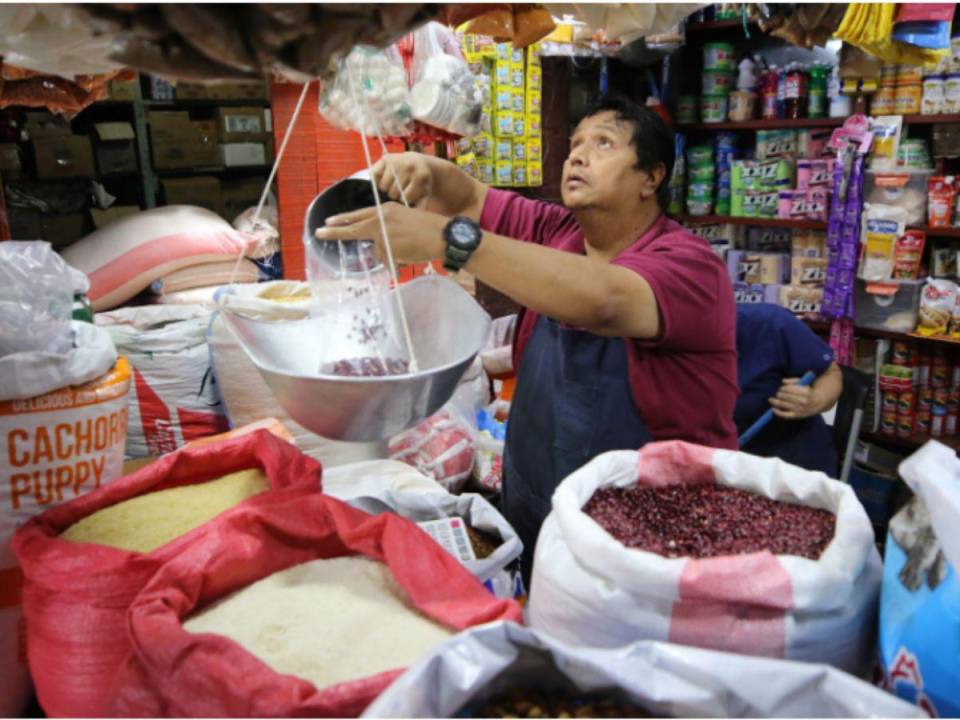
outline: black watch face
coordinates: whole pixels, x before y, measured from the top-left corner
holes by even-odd
[[[477,247],[479,239],[479,234],[477,229],[472,223],[464,221],[459,221],[451,224],[449,228],[449,238],[452,245],[465,250],[472,250]]]

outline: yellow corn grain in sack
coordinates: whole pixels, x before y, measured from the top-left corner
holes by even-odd
[[[212,481],[162,490],[137,497],[100,510],[79,521],[60,534],[62,538],[75,542],[95,543],[133,552],[148,553],[189,532],[250,497],[265,491],[270,487],[265,475],[260,469],[251,469],[230,474]]]

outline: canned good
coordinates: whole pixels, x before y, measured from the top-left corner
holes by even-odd
[[[933,404],[934,390],[929,387],[921,387],[918,394],[918,404],[920,409],[928,412],[932,410]]]
[[[929,385],[931,365],[931,359],[929,354],[921,353],[919,359],[919,384],[921,387]]]
[[[914,419],[911,417],[899,417],[897,425],[897,435],[904,438],[911,437],[914,433]]]
[[[960,106],[960,74],[954,73],[946,76],[944,83],[944,99],[943,112],[948,113],[955,113]]]
[[[896,432],[898,417],[896,412],[884,412],[881,417],[881,425],[880,429],[882,434],[887,435],[894,435]]]
[[[914,406],[914,392],[901,392],[898,397],[897,409],[900,414],[908,413],[912,413]]]
[[[732,43],[716,42],[718,43],[709,43],[704,45],[704,70],[722,70],[733,71],[735,68],[735,49]]]
[[[882,395],[882,410],[885,412],[896,411],[899,406],[899,400],[898,393],[890,391],[884,391]]]
[[[871,115],[876,116],[893,115],[896,107],[897,89],[893,86],[883,86],[878,89],[871,102],[870,111]]]
[[[947,388],[952,378],[952,372],[948,366],[944,363],[938,363],[936,357],[931,367],[930,380],[930,385],[936,389]]]
[[[880,70],[880,85],[883,87],[888,87],[896,85],[898,70],[898,66],[894,64],[883,64]]]
[[[733,91],[729,97],[729,120],[736,122],[743,122],[753,119],[756,111],[757,99],[757,93],[750,91]]]
[[[949,391],[945,388],[938,388],[934,390],[933,403],[932,409],[935,413],[940,408],[945,414],[949,397]]]
[[[919,114],[921,111],[921,104],[923,92],[920,83],[905,85],[900,86],[896,89],[895,102],[894,104],[895,114]]]
[[[724,95],[704,95],[701,100],[701,115],[703,123],[714,123],[725,122],[727,115],[728,97]]]
[[[895,341],[893,344],[892,356],[894,365],[909,365],[911,358],[911,347],[907,342],[901,341]]]
[[[951,389],[948,394],[947,403],[946,405],[948,413],[956,413],[960,412],[960,390],[956,389]]]
[[[946,436],[953,436],[957,434],[958,413],[948,413],[946,416],[944,426],[944,432]]]
[[[954,388],[960,388],[960,365],[954,365],[952,373],[952,379],[951,386]]]
[[[935,438],[943,436],[945,429],[945,424],[946,412],[939,412],[935,409],[932,414],[930,435]]]
[[[931,429],[932,415],[930,412],[918,412],[915,419],[915,425],[917,433],[923,435],[929,435]]]
[[[729,70],[708,69],[704,71],[703,86],[703,95],[729,95],[735,87],[735,75]]]
[[[918,66],[906,65],[897,66],[896,81],[898,85],[904,85],[921,84],[923,81],[923,68]]]

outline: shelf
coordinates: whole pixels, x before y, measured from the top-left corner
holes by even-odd
[[[225,99],[221,100],[209,99],[155,100],[150,100],[146,99],[142,101],[144,106],[151,108],[167,108],[197,106],[226,106],[230,107],[251,106],[257,106],[270,107],[270,100],[265,98],[252,98],[250,99]]]
[[[688,23],[685,28],[686,35],[719,33],[725,31],[733,29],[742,29],[744,25],[743,19],[737,19]],[[748,20],[746,24],[749,30],[760,30],[757,22],[753,20]]]
[[[928,236],[950,238],[960,238],[960,227],[940,227],[918,226],[909,226],[908,229],[921,231],[925,232]]]
[[[855,327],[854,331],[856,336],[908,341],[916,341],[943,344],[960,345],[960,339],[938,336],[926,336],[915,333],[905,333],[860,327]],[[801,318],[811,330],[819,334],[829,333],[831,322],[825,319],[815,319]]]
[[[920,447],[930,440],[935,440],[956,450],[960,449],[960,440],[957,436],[934,438],[928,435],[914,435],[907,437],[885,435],[878,432],[870,432],[864,431],[860,433],[860,440],[889,446],[912,450]]]
[[[798,220],[774,218],[754,218],[712,215],[703,216],[678,215],[676,218],[679,223],[697,225],[724,224],[746,225],[760,227],[815,230],[827,230],[827,222],[807,220]]]
[[[840,126],[848,118],[805,118],[793,120],[789,119],[761,119],[745,121],[728,121],[712,123],[683,124],[677,126],[679,130],[696,131],[725,130],[793,129],[798,128],[827,128]]]
[[[960,114],[923,115],[917,114],[903,115],[903,124],[921,124],[925,125],[934,124],[943,124],[960,123]]]

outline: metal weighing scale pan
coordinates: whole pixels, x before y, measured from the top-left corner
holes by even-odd
[[[319,374],[318,358],[330,355],[330,344],[344,345],[342,358],[355,357],[355,349],[341,337],[329,337],[329,324],[322,316],[287,322],[270,322],[246,318],[224,306],[223,317],[285,411],[301,426],[326,438],[350,442],[371,442],[385,439],[411,428],[439,410],[452,396],[460,380],[488,338],[491,319],[467,292],[447,278],[426,275],[389,292],[400,294],[408,318],[415,353],[420,369],[417,373],[380,377],[347,377]]]

